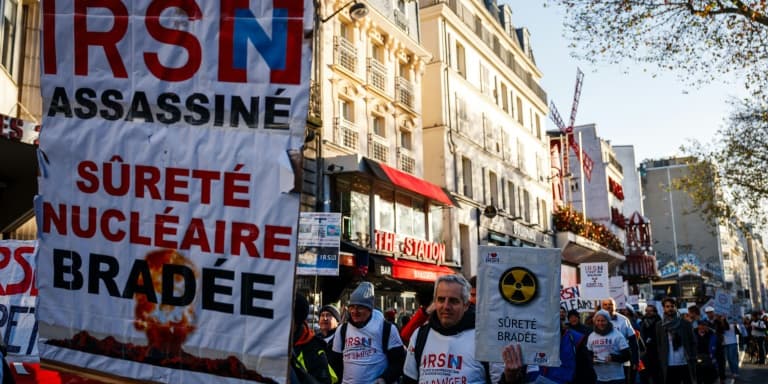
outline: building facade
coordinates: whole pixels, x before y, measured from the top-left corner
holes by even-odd
[[[0,0],[0,88],[0,238],[9,239],[36,239],[36,230],[32,200],[37,191],[37,160],[35,143],[38,135],[42,118],[42,101],[40,93],[39,49],[40,23],[40,2],[34,1]]]
[[[466,276],[475,275],[478,245],[486,244],[520,246],[552,247],[551,223],[552,201],[549,186],[549,147],[544,125],[548,111],[546,95],[539,85],[541,74],[535,63],[527,30],[513,27],[510,8],[492,1],[480,2],[468,0],[421,0],[419,4],[423,46],[431,53],[432,60],[426,63],[422,89],[425,96],[423,107],[424,178],[450,191],[458,202],[458,207],[442,211],[447,257],[457,262]]]

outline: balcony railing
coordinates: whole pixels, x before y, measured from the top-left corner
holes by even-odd
[[[387,69],[385,65],[377,60],[373,58],[368,58],[368,83],[372,86],[382,91],[382,92],[386,92],[387,74]]]
[[[394,20],[397,27],[404,31],[406,33],[408,33],[409,29],[408,24],[408,20],[406,16],[402,11],[398,9],[394,9]]]
[[[370,134],[369,156],[374,159],[384,163],[387,163],[389,159],[389,149],[390,145],[389,141],[385,138],[374,134]]]
[[[547,94],[532,78],[531,74],[516,64],[510,51],[505,50],[500,47],[497,49],[489,31],[483,27],[482,23],[480,18],[475,18],[469,10],[458,0],[421,0],[419,7],[424,8],[434,5],[446,4],[459,18],[488,46],[489,50],[493,51],[499,59],[507,65],[518,77],[522,79],[525,83],[543,102],[547,103]],[[509,36],[513,40],[517,40],[516,36]]]
[[[336,130],[335,135],[336,143],[344,147],[354,150],[358,150],[359,146],[359,134],[357,124],[340,117],[336,119]]]
[[[400,170],[413,174],[415,173],[416,163],[415,157],[411,151],[404,148],[400,148],[398,152],[398,166]]]
[[[334,36],[334,63],[354,73],[357,67],[357,50],[351,42],[342,36]]]
[[[413,101],[414,97],[413,92],[413,86],[411,82],[407,79],[402,77],[398,77],[396,84],[396,93],[397,101],[405,105],[409,108],[413,108]]]

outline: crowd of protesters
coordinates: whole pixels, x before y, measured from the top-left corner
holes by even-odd
[[[562,383],[636,384],[723,383],[727,377],[739,378],[739,350],[745,350],[755,363],[765,364],[765,342],[768,317],[757,312],[747,316],[743,321],[716,314],[714,308],[706,307],[702,312],[697,305],[680,311],[676,299],[666,297],[661,303],[661,314],[656,306],[648,304],[640,314],[630,306],[618,309],[612,299],[601,300],[598,309],[591,313],[561,310],[560,367],[550,367],[523,365],[520,345],[511,344],[503,350],[498,364],[475,360],[475,279],[469,281],[460,275],[446,275],[436,281],[431,302],[424,301],[417,311],[401,318],[398,326],[395,311],[381,311],[374,306],[374,286],[368,282],[361,282],[350,296],[344,311],[330,304],[319,308],[318,328],[312,343],[307,340],[313,334],[305,322],[308,312],[306,299],[297,294],[295,314],[293,370],[292,383],[364,384],[415,383]],[[449,357],[458,363],[449,368]]]

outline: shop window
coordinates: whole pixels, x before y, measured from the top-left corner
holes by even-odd
[[[338,198],[337,204],[341,205],[333,207],[342,214],[343,221],[342,224],[343,227],[342,231],[343,239],[357,244],[366,247],[370,246],[370,219],[369,188],[365,185],[339,180],[337,183],[337,194]]]
[[[377,188],[374,198],[375,202],[376,221],[375,226],[376,229],[394,233],[395,231],[395,207],[394,194],[391,189]]]
[[[426,239],[426,219],[425,204],[423,200],[409,197],[411,196],[398,193],[396,201],[397,227],[397,234],[422,239]]]

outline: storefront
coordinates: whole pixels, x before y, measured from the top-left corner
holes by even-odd
[[[442,188],[409,174],[372,160],[356,155],[325,159],[331,170],[338,170],[329,175],[331,211],[340,212],[342,216],[342,241],[339,277],[322,277],[318,285],[323,294],[322,302],[344,301],[360,281],[371,281],[376,288],[377,304],[382,310],[395,309],[398,313],[411,312],[418,308],[417,295],[421,294],[431,298],[433,282],[441,275],[457,273],[460,261],[451,259],[448,255],[443,237],[447,213],[456,204]]]

